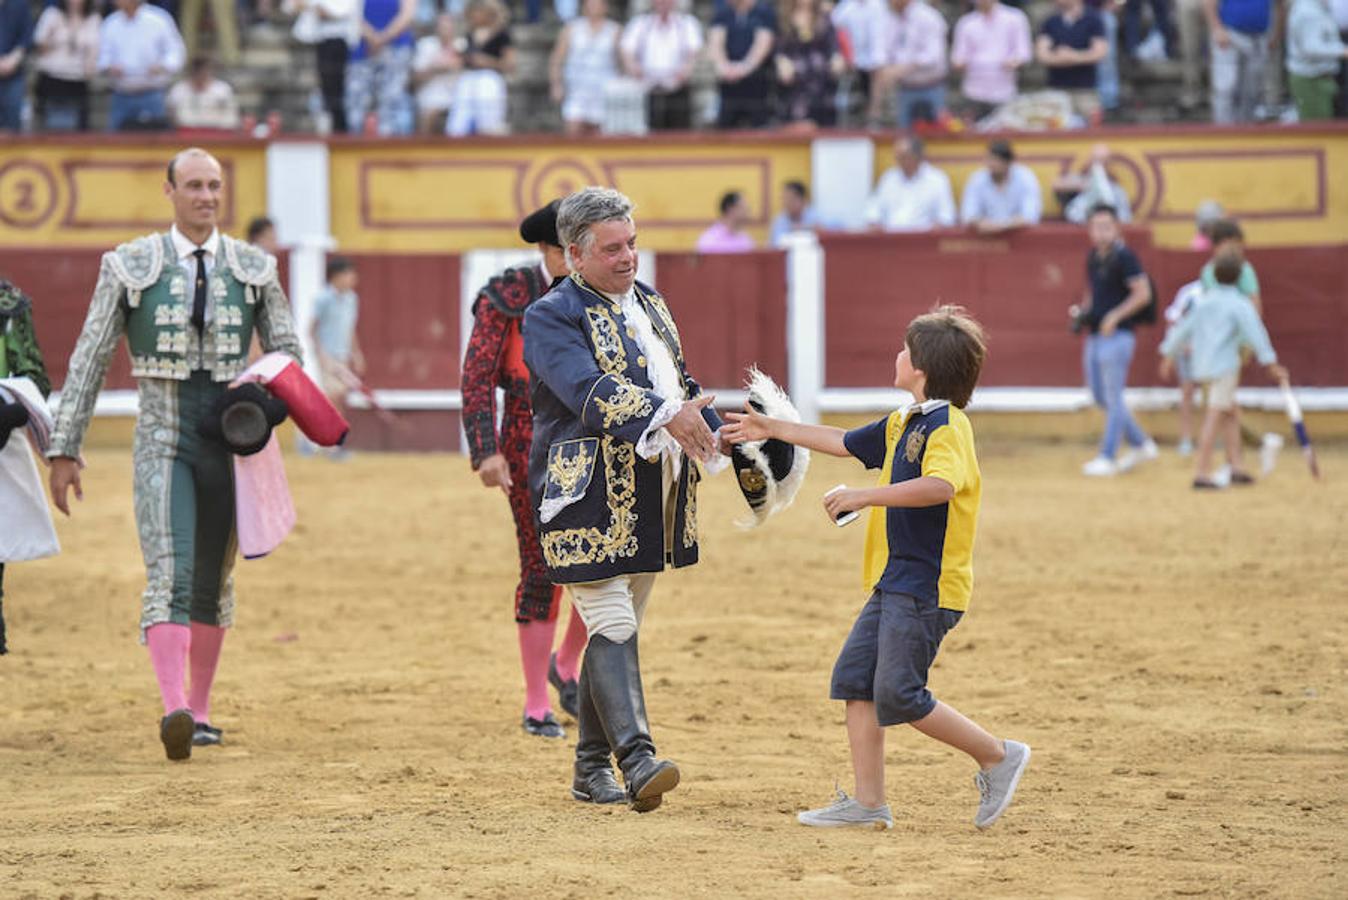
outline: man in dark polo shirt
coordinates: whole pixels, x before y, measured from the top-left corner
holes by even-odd
[[[717,122],[717,128],[762,127],[768,123],[769,62],[776,35],[776,19],[771,4],[757,0],[731,0],[714,15],[709,35],[709,55],[715,69],[719,87],[720,106]]]
[[[1100,112],[1100,99],[1097,87],[1097,64],[1106,57],[1108,50],[1103,19],[1099,13],[1084,6],[1083,0],[1056,0],[1058,11],[1043,24],[1036,42],[1036,55],[1039,62],[1048,68],[1048,87],[1069,93],[1074,111],[1088,122]]]
[[[1086,259],[1090,293],[1069,310],[1075,324],[1087,332],[1083,356],[1085,375],[1094,403],[1106,412],[1106,425],[1097,456],[1084,465],[1083,474],[1090,476],[1112,476],[1157,456],[1157,446],[1136,422],[1122,397],[1135,347],[1134,327],[1152,300],[1150,283],[1136,255],[1123,242],[1115,208],[1102,204],[1095,206],[1087,221],[1093,247]],[[1130,448],[1119,457],[1118,450],[1121,440],[1125,440]]]

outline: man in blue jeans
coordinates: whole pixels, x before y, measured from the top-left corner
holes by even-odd
[[[1088,332],[1084,346],[1083,367],[1094,402],[1106,412],[1106,427],[1097,456],[1083,466],[1083,475],[1099,477],[1113,476],[1157,456],[1157,446],[1136,422],[1124,401],[1123,393],[1135,346],[1133,330],[1137,317],[1151,302],[1150,283],[1136,255],[1123,242],[1116,209],[1102,203],[1093,208],[1087,222],[1093,247],[1086,260],[1090,291],[1080,306],[1073,306],[1069,311],[1076,326]],[[1120,440],[1126,440],[1129,450],[1118,456]]]

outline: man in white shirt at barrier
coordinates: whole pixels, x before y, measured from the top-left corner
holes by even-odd
[[[965,186],[961,206],[961,222],[982,234],[996,234],[1039,223],[1042,210],[1041,188],[1034,173],[1024,165],[1016,163],[1013,149],[1007,141],[995,140],[988,145],[987,167],[976,171]]]
[[[239,127],[239,108],[233,89],[227,82],[215,77],[211,61],[205,57],[197,57],[191,61],[190,76],[174,85],[167,95],[167,105],[173,124],[180,128],[193,128],[231,130]]]
[[[624,69],[631,77],[641,81],[647,92],[648,127],[653,130],[688,129],[692,124],[692,108],[689,80],[704,44],[702,27],[695,16],[677,11],[677,0],[653,0],[650,13],[633,18],[624,29],[619,46]]]
[[[896,165],[882,174],[866,206],[866,221],[871,229],[895,232],[925,231],[940,227],[953,227],[956,223],[955,205],[949,176],[925,160],[925,148],[922,139],[911,136],[900,136],[893,147]]]
[[[118,10],[105,20],[101,29],[98,69],[111,82],[112,94],[108,114],[108,130],[117,131],[132,128],[166,127],[165,93],[175,76],[184,66],[186,54],[182,38],[171,16],[160,8],[148,5],[139,0],[117,0]]]

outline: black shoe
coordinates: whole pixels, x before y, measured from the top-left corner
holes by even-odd
[[[1200,490],[1220,490],[1221,486],[1211,480],[1202,478],[1195,478],[1192,484],[1193,489]]]
[[[550,710],[542,719],[536,719],[525,714],[522,723],[523,730],[532,735],[552,739],[565,739],[565,732]]]
[[[222,741],[222,730],[205,723],[197,722],[195,726],[192,742],[194,746],[209,746],[220,745]]]
[[[659,806],[663,795],[678,785],[681,774],[673,762],[656,758],[654,745],[650,735],[639,668],[637,636],[617,644],[599,634],[590,640],[585,659],[585,668],[589,670],[590,691],[598,716],[624,777],[628,804],[636,812],[647,812]]]
[[[549,683],[557,690],[561,707],[566,713],[574,718],[578,718],[578,679],[563,681],[558,672],[556,665],[556,652],[550,655],[548,678]]]
[[[186,760],[190,758],[195,728],[195,722],[189,709],[180,709],[172,712],[161,720],[160,736],[168,759],[176,761]]]
[[[589,672],[583,664],[578,682],[578,696],[579,708],[577,717],[578,737],[571,795],[578,801],[600,804],[622,803],[627,797],[616,781],[611,763],[610,748],[592,699]]]
[[[1230,483],[1233,485],[1246,486],[1255,484],[1255,478],[1247,473],[1242,471],[1232,471],[1230,477]]]

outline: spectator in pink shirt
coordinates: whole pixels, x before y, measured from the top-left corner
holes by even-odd
[[[697,251],[701,253],[735,253],[749,251],[755,249],[754,239],[743,229],[749,218],[748,207],[739,191],[728,191],[721,199],[719,206],[720,218],[699,237],[696,246]]]
[[[980,119],[1017,96],[1017,70],[1032,59],[1032,44],[1030,24],[1025,12],[994,0],[974,0],[974,9],[962,16],[956,24],[951,53],[951,65],[958,71],[963,71],[962,93],[969,103],[973,119]]]
[[[897,86],[896,120],[900,130],[907,130],[916,118],[935,122],[945,110],[945,80],[947,73],[947,43],[948,27],[943,15],[922,0],[889,0],[891,14],[885,40],[884,64],[875,74],[876,84],[872,91],[868,117],[872,125],[879,123],[881,107],[890,90]]]

